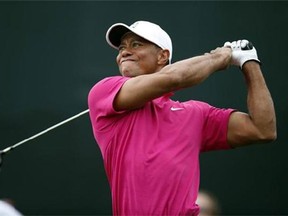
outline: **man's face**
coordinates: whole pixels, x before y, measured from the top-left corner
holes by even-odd
[[[160,70],[160,66],[158,62],[162,49],[158,47],[152,43],[146,40],[131,32],[128,32],[122,37],[120,46],[119,47],[119,52],[116,59],[120,72],[123,76],[130,77],[134,77],[140,75],[146,74],[150,74]]]

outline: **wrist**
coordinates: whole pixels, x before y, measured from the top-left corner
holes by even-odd
[[[211,53],[210,57],[211,59],[211,63],[213,64],[215,71],[217,71],[225,69],[230,66],[232,54],[230,48],[224,48],[221,52],[217,52]]]
[[[256,70],[260,70],[260,62],[259,62],[255,60],[248,60],[250,61],[246,61],[242,66],[242,70],[244,73]]]

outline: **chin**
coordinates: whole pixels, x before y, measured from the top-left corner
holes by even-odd
[[[122,71],[120,72],[122,76],[127,77],[133,77],[129,72],[125,71],[124,72]]]
[[[119,72],[123,75],[121,76],[128,77],[134,77],[139,75],[139,73],[135,72],[137,73],[133,72],[131,71],[133,70],[124,69]]]

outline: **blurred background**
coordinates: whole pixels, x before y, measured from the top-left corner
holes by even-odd
[[[146,1],[10,1],[0,1],[0,150],[10,146],[82,111],[87,109],[87,95],[94,84],[104,77],[119,74],[115,63],[116,51],[108,46],[105,40],[106,30],[113,24],[120,21],[130,25],[137,20],[147,20],[157,23],[170,34],[174,45],[173,62],[207,52],[229,41],[246,38],[253,42],[258,52],[258,56],[263,63],[262,68],[269,88],[273,97],[277,114],[278,138],[274,143],[247,147],[240,149],[205,153],[200,156],[201,164],[201,188],[212,192],[219,200],[223,215],[287,215],[287,194],[288,170],[286,153],[288,149],[286,142],[288,136],[286,123],[288,119],[287,85],[288,11],[288,1],[245,1],[241,2],[225,1]],[[0,199],[8,198],[13,200],[18,210],[27,215],[112,215],[110,192],[99,148],[93,137],[90,121],[87,113],[67,124],[21,146],[4,156],[4,161],[0,174]],[[174,99],[182,101],[190,99],[203,100],[215,106],[235,108],[246,112],[246,91],[244,79],[239,69],[232,67],[227,70],[214,74],[204,84],[175,93]]]

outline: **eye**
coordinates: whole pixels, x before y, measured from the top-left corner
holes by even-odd
[[[134,41],[132,44],[133,49],[134,48],[137,48],[143,45],[142,43],[138,41]]]
[[[118,48],[118,50],[119,52],[123,50],[125,47],[122,45],[121,44]]]

